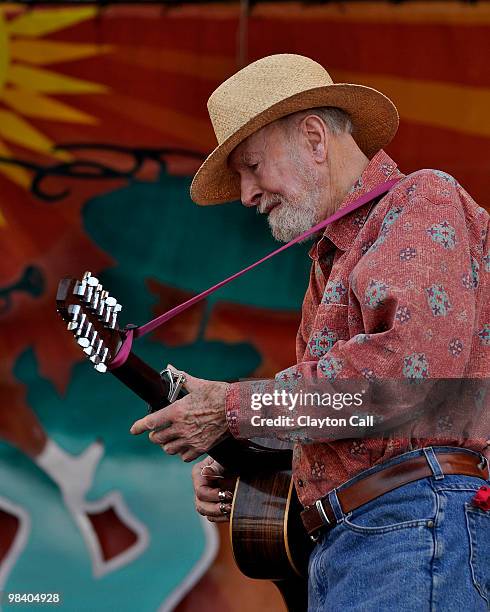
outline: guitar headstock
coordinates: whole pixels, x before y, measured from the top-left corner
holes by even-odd
[[[122,308],[115,298],[111,296],[103,288],[98,279],[89,272],[85,272],[81,280],[70,278],[64,278],[59,283],[56,299],[58,312],[67,323],[67,329],[72,332],[78,344],[93,363],[96,370],[100,372],[106,372],[108,363],[115,357],[123,339],[117,323],[118,314]]]

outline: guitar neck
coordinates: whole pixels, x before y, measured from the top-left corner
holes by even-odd
[[[154,411],[169,405],[167,398],[169,394],[169,384],[161,377],[159,373],[132,352],[130,352],[125,363],[119,367],[110,371],[111,373],[149,405]]]

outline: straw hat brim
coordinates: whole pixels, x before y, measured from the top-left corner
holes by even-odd
[[[370,158],[380,150],[389,144],[397,131],[399,120],[397,109],[391,100],[380,92],[370,87],[355,84],[335,83],[330,85],[309,89],[284,99],[254,117],[215,148],[203,163],[195,175],[190,190],[192,200],[201,205],[214,205],[240,199],[240,185],[239,176],[228,168],[227,159],[231,152],[249,136],[271,122],[292,113],[310,108],[330,106],[345,110],[350,116],[353,126],[352,135],[360,149]]]

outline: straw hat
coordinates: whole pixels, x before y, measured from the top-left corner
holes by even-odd
[[[332,106],[345,110],[350,116],[353,126],[353,137],[363,152],[370,158],[391,141],[396,132],[399,120],[397,110],[391,100],[373,88],[354,84],[334,83],[326,70],[318,63],[307,57],[291,54],[279,54],[263,58],[249,65],[229,78],[214,91],[208,101],[208,111],[219,144],[201,166],[193,179],[190,192],[193,200],[200,205],[217,204],[240,199],[240,184],[238,175],[228,168],[227,159],[232,150],[253,133],[275,120],[295,112],[310,108]]]

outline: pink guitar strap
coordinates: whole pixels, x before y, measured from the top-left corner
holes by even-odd
[[[397,178],[382,183],[345,207],[289,242],[257,261],[199,294],[180,304],[145,324],[139,327],[129,325],[123,331],[125,335],[123,343],[116,356],[108,366],[109,371],[115,369],[124,364],[131,350],[133,339],[141,337],[149,333],[161,325],[202,300],[228,283],[234,280],[268,260],[303,240],[313,235],[335,221],[388,192],[401,178]]]

